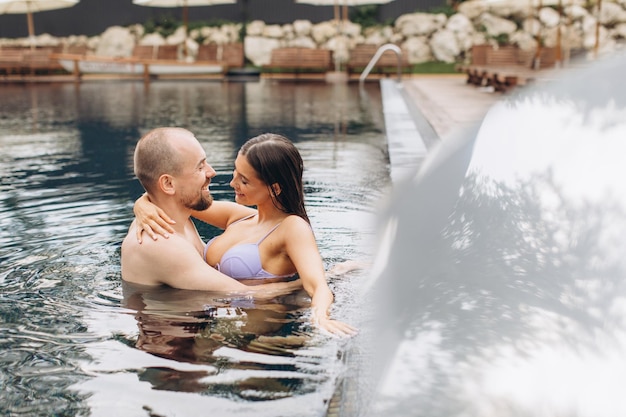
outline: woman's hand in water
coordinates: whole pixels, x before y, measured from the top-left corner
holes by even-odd
[[[314,323],[319,329],[323,331],[328,332],[332,335],[342,337],[350,337],[354,336],[359,332],[356,328],[346,323],[336,320],[331,319],[327,314],[318,312],[314,307],[313,312],[313,319]]]
[[[347,260],[334,265],[326,272],[327,276],[332,277],[338,277],[346,274],[353,271],[358,270],[362,270],[370,267],[371,265],[367,262],[363,261]]]
[[[176,223],[165,212],[151,202],[148,198],[146,194],[145,194],[135,201],[133,209],[136,219],[136,236],[139,243],[142,243],[142,233],[145,231],[153,240],[157,240],[159,234],[166,238],[169,238],[169,233],[174,233],[174,229],[170,226]]]

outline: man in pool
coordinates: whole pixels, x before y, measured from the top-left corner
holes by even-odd
[[[203,259],[204,245],[191,219],[191,210],[203,210],[211,206],[212,200],[208,187],[216,173],[208,163],[205,151],[191,132],[181,128],[166,127],[152,130],[140,139],[134,152],[134,172],[153,203],[164,211],[177,222],[174,226],[175,232],[169,239],[147,240],[141,244],[136,239],[135,222],[132,223],[121,247],[121,258],[122,280],[148,286],[167,285],[174,288],[235,293],[252,293],[256,296],[270,296],[287,293],[302,287],[300,281],[280,282],[251,286],[247,286],[209,266]]]

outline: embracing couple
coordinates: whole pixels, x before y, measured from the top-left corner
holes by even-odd
[[[216,173],[208,162],[205,151],[192,132],[181,128],[165,127],[151,130],[138,141],[134,155],[134,172],[147,193],[135,202],[135,218],[122,244],[121,263],[123,280],[135,284],[151,286],[167,285],[174,288],[247,294],[259,297],[269,297],[302,288],[310,295],[314,322],[322,329],[337,335],[353,335],[357,331],[351,325],[329,318],[333,295],[327,284],[323,263],[305,210],[302,179],[303,162],[299,152],[290,140],[277,134],[263,134],[247,141],[238,152],[232,181],[236,202],[213,201],[208,186]],[[198,233],[191,216],[225,231],[204,244]],[[143,231],[153,238],[142,240]]]

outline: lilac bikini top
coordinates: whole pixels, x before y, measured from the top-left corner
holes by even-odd
[[[281,224],[279,223],[272,228],[259,240],[255,243],[248,243],[236,245],[225,252],[219,262],[214,267],[219,271],[235,279],[254,279],[283,278],[292,276],[294,274],[284,275],[275,275],[266,271],[262,268],[259,250],[259,245]],[[207,251],[209,247],[218,236],[216,236],[207,242],[204,252],[204,259],[206,260]],[[233,222],[231,225],[248,219],[257,215],[253,214]]]

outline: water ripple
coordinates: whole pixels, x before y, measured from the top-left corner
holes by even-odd
[[[368,255],[360,246],[371,234],[369,223],[374,205],[388,184],[388,165],[379,117],[371,111],[377,100],[359,101],[357,89],[258,83],[184,83],[163,81],[144,89],[140,83],[88,83],[73,85],[3,86],[0,96],[0,214],[0,415],[21,416],[46,415],[192,415],[209,408],[214,415],[311,417],[323,415],[344,367],[341,358],[346,343],[320,334],[312,327],[308,296],[302,292],[269,302],[218,298],[213,294],[160,289],[154,292],[128,291],[120,280],[120,244],[132,219],[132,202],[143,192],[132,173],[132,153],[137,139],[152,127],[168,124],[190,127],[207,151],[209,161],[217,171],[211,189],[216,199],[234,199],[229,183],[237,150],[246,138],[271,130],[289,136],[301,150],[305,165],[306,203],[324,260],[329,264]],[[334,316],[357,324],[358,312],[353,306],[359,274],[331,278],[330,285],[335,294]],[[213,234],[213,229],[202,229],[200,233]]]

